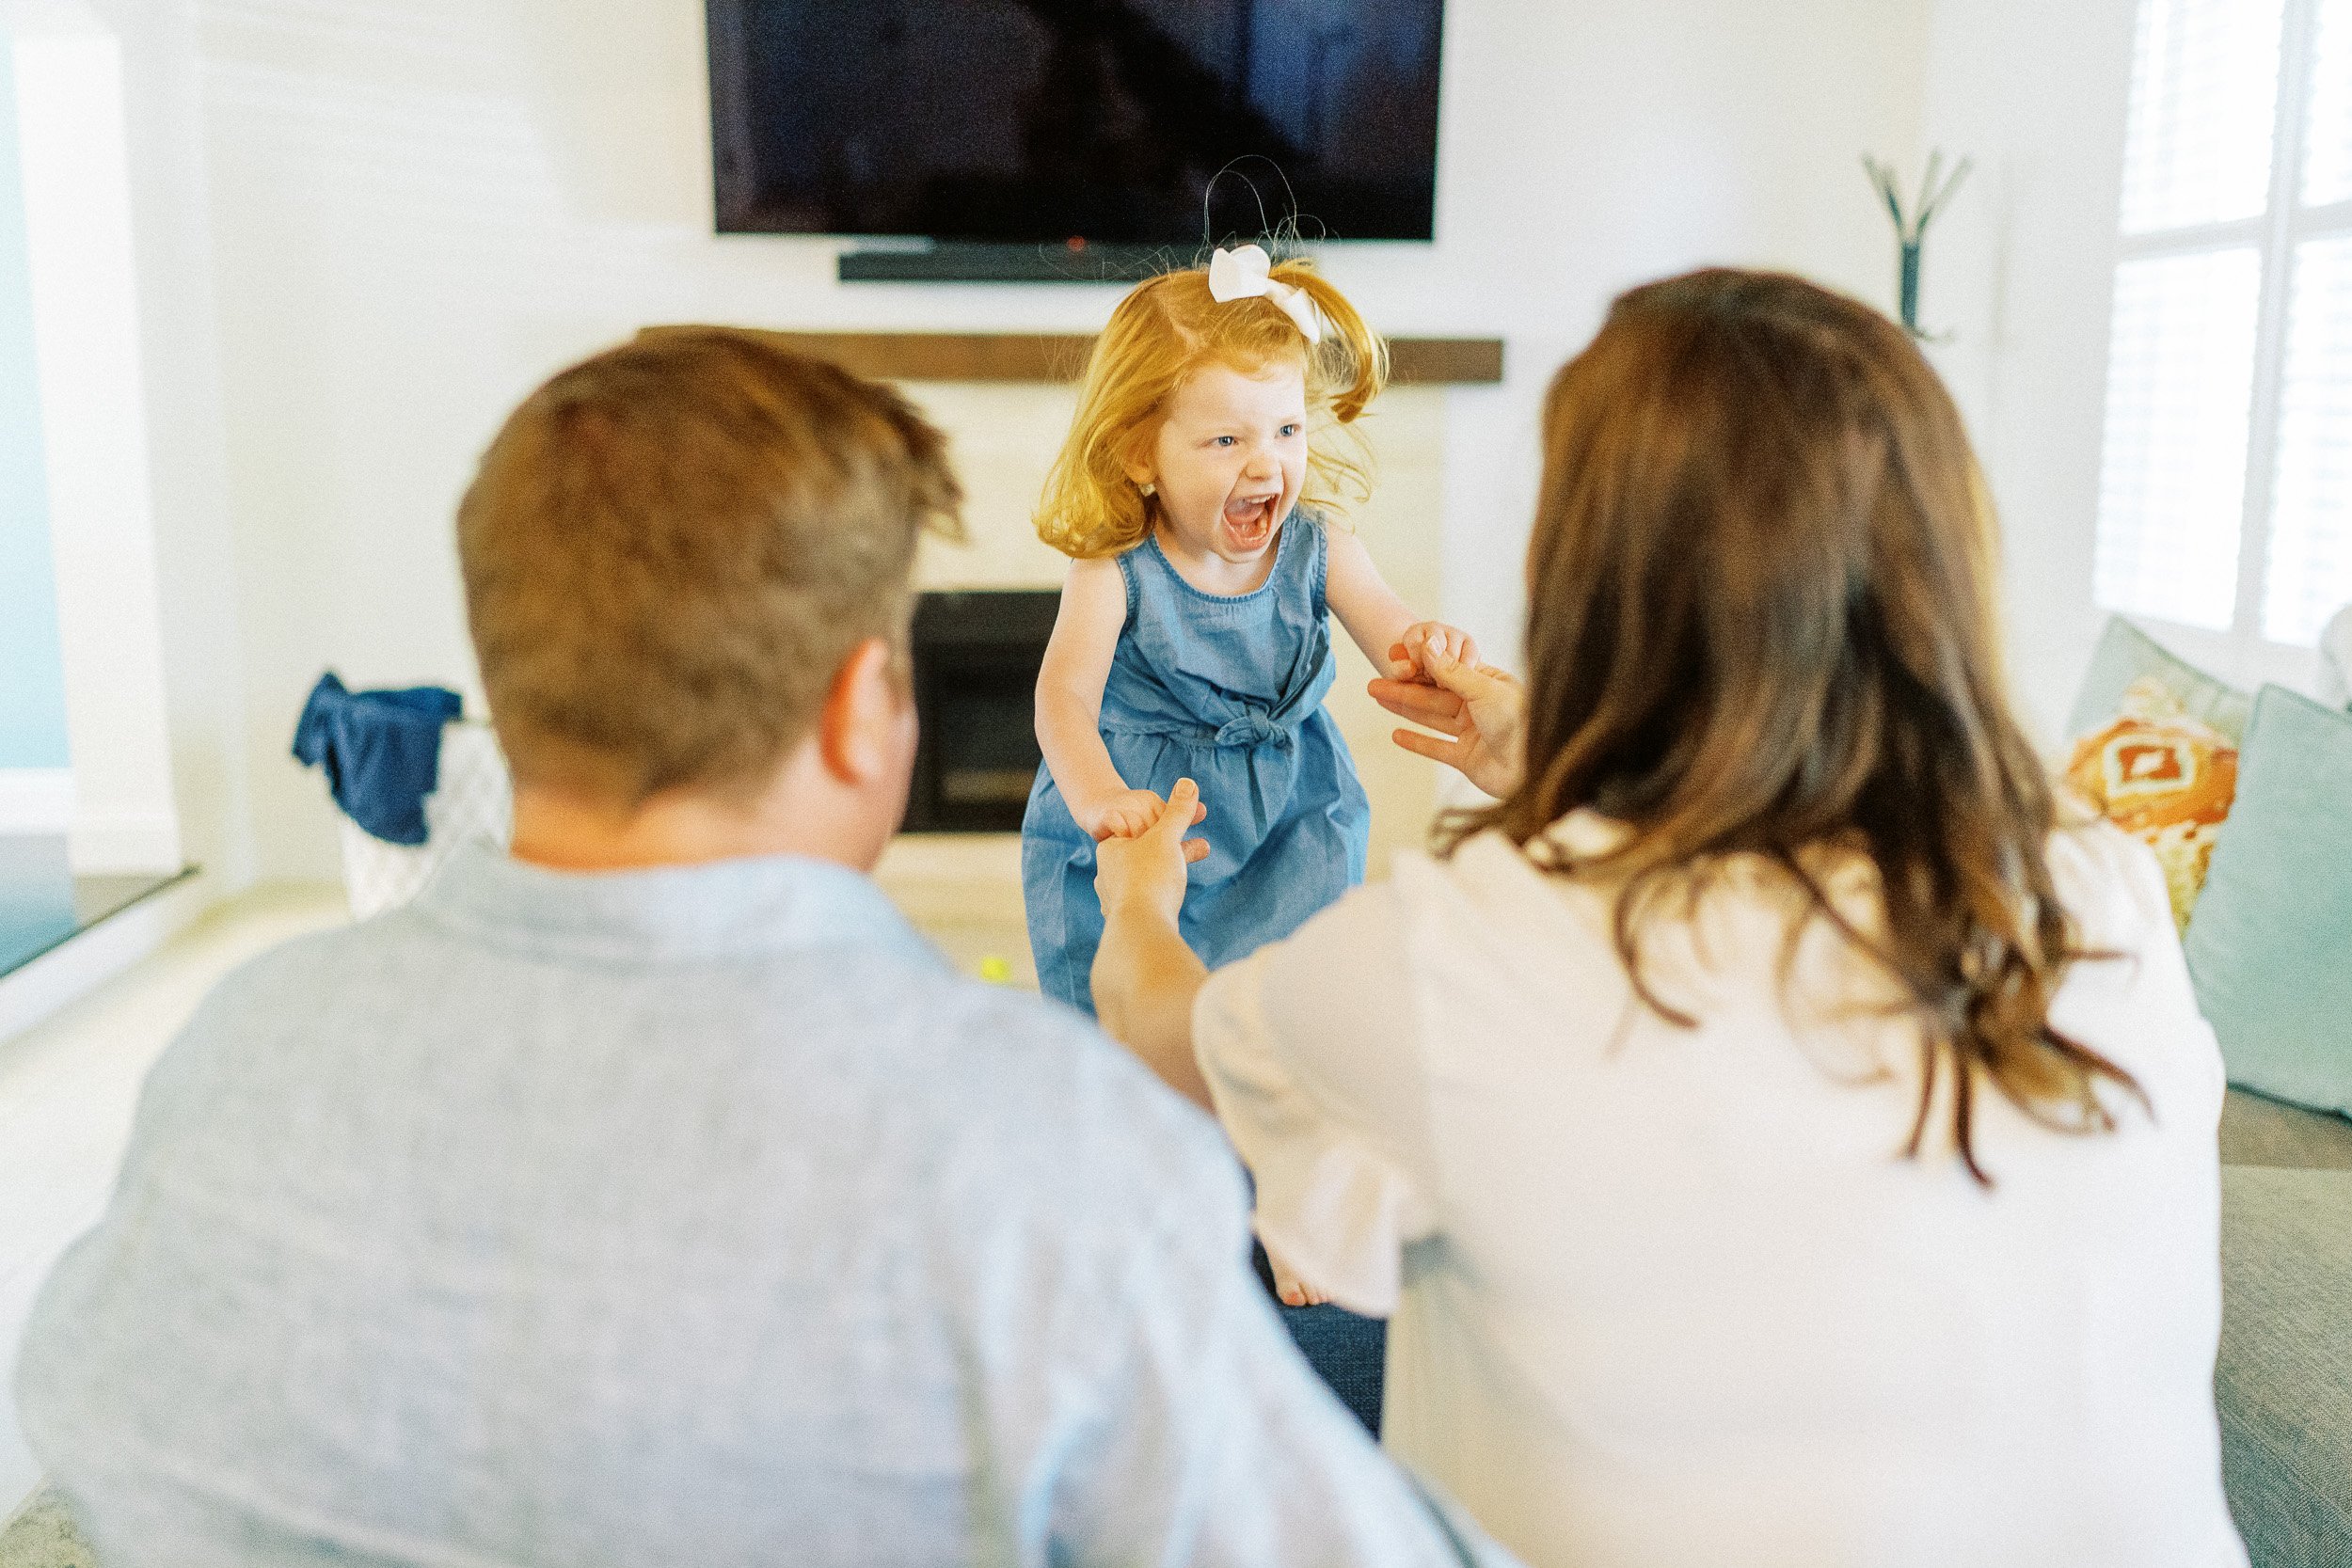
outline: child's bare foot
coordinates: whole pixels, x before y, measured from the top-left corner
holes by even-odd
[[[1290,1269],[1278,1252],[1268,1245],[1266,1255],[1275,1281],[1277,1298],[1284,1305],[1295,1307],[1326,1305],[1329,1299],[1303,1280]]]

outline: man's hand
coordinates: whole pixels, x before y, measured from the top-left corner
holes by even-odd
[[[1168,1086],[1207,1110],[1212,1101],[1195,1057],[1191,1034],[1191,1007],[1208,973],[1182,938],[1178,921],[1186,887],[1186,865],[1209,853],[1206,842],[1183,836],[1204,814],[1194,781],[1183,778],[1174,784],[1167,809],[1140,835],[1104,839],[1098,845],[1096,887],[1105,924],[1089,981],[1102,1028],[1131,1051]]]
[[[1185,866],[1209,853],[1207,841],[1184,837],[1187,828],[1206,817],[1197,786],[1190,779],[1178,780],[1165,807],[1157,807],[1157,798],[1143,791],[1158,809],[1135,833],[1103,839],[1097,849],[1097,894],[1106,915],[1115,909],[1134,908],[1154,913],[1174,927],[1186,885]]]
[[[1518,786],[1524,768],[1524,690],[1516,679],[1496,667],[1461,662],[1440,648],[1423,643],[1415,664],[1426,680],[1375,679],[1368,687],[1372,697],[1392,714],[1439,733],[1437,736],[1401,728],[1391,736],[1401,748],[1452,766],[1486,793],[1501,798]],[[1403,660],[1408,652],[1401,642],[1391,650],[1391,661]]]
[[[1467,632],[1438,621],[1422,621],[1407,627],[1398,643],[1391,648],[1389,673],[1391,679],[1407,682],[1428,680],[1424,656],[1434,652],[1458,663],[1475,665],[1478,657],[1475,641]]]
[[[1146,789],[1125,789],[1086,803],[1073,814],[1081,829],[1099,842],[1115,837],[1134,837],[1147,831],[1166,811],[1166,803],[1155,792]]]

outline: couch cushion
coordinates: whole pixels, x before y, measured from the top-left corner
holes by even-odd
[[[2222,1259],[2225,1308],[2215,1386],[2222,1433],[2225,1485],[2254,1568],[2344,1568],[2352,1563],[2352,1172],[2235,1167],[2223,1171]]]
[[[2185,931],[2234,795],[2239,758],[2237,744],[2219,731],[2190,715],[2158,677],[2137,680],[2125,692],[2119,711],[2108,722],[2076,738],[2063,776],[2067,784],[2110,821],[2151,846],[2164,873],[2177,927]]]
[[[2178,657],[2121,616],[2109,620],[2078,692],[2068,724],[2068,737],[2077,737],[2108,722],[2120,711],[2126,690],[2139,680],[2153,676],[2188,714],[2236,742],[2246,731],[2251,704],[2248,695]]]
[[[2276,1099],[2322,1110],[2352,1113],[2352,811],[2346,807],[2346,780],[2352,780],[2352,718],[2280,688],[2264,688],[2245,739],[2234,806],[2220,836],[2184,944],[2200,1005],[2219,1038],[2232,1081]]]
[[[2222,1164],[2341,1170],[2352,1170],[2352,1119],[2287,1104],[2233,1087],[2226,1097],[2219,1126],[2219,1158]]]

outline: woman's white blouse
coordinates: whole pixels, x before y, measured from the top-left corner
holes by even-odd
[[[2144,847],[2104,826],[2054,838],[2053,870],[2086,946],[2117,956],[2075,964],[2058,997],[2054,1025],[2131,1072],[2153,1108],[2110,1094],[2120,1131],[2080,1135],[2039,1126],[1991,1089],[1975,1096],[1974,1147],[1994,1185],[1974,1183],[1949,1147],[1940,1105],[1918,1158],[1906,1157],[1920,1078],[1916,1029],[1885,1016],[1886,981],[1819,919],[1788,946],[1792,893],[1778,876],[1739,865],[1645,928],[1644,973],[1684,1028],[1638,1001],[1613,946],[1610,894],[1539,873],[1501,837],[1475,838],[1446,862],[1403,858],[1391,882],[1359,889],[1287,940],[1210,976],[1194,1014],[1199,1054],[1221,1119],[1256,1179],[1260,1235],[1304,1276],[1353,1309],[1391,1316],[1385,1443],[1455,1496],[1534,1567],[2231,1566],[2244,1561],[2222,1496],[2212,1377],[2218,1326],[2217,1122],[2225,1083],[2215,1039],[2194,1004],[2159,873]],[[1841,909],[1873,920],[1867,867],[1832,877]],[[1613,826],[1581,813],[1553,830],[1572,850],[1608,843]]]

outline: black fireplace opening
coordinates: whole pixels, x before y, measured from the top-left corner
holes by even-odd
[[[913,625],[914,682],[921,734],[903,831],[911,832],[1018,832],[1041,755],[1034,733],[1034,689],[1058,607],[1057,590],[926,593],[919,595]]]

